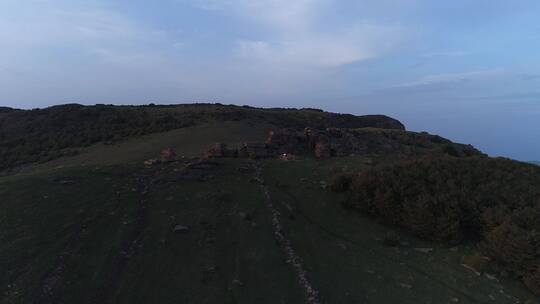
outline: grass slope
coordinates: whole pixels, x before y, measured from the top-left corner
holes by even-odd
[[[0,178],[1,209],[0,222],[0,268],[4,270],[0,280],[0,303],[303,303],[304,296],[295,273],[276,244],[270,215],[265,207],[260,185],[252,180],[254,172],[238,168],[251,168],[256,161],[233,159],[220,161],[216,168],[204,172],[211,178],[205,182],[181,179],[182,163],[147,168],[137,165],[117,165],[104,167],[66,168],[54,171]],[[511,303],[531,297],[523,288],[507,281],[496,282],[476,275],[460,266],[460,256],[473,250],[463,245],[455,250],[437,245],[432,253],[420,253],[413,248],[432,246],[409,235],[400,234],[409,244],[396,248],[385,247],[381,241],[389,229],[369,219],[348,212],[338,205],[342,197],[320,189],[320,181],[336,167],[361,168],[368,161],[358,156],[321,162],[308,159],[299,162],[261,161],[262,173],[274,204],[279,211],[284,233],[301,259],[313,285],[319,292],[322,303],[426,303],[451,303],[456,298],[462,303]],[[174,232],[175,225],[189,226],[189,232]]]
[[[0,171],[29,163],[49,161],[63,156],[76,154],[79,148],[86,147],[101,142],[116,142],[135,137],[205,124],[235,121],[254,124],[265,124],[287,128],[322,127],[348,127],[352,128],[369,127],[404,129],[403,125],[397,120],[381,115],[353,116],[355,115],[330,113],[312,109],[265,109],[214,104],[194,104],[159,106],[117,106],[107,105],[85,106],[74,104],[69,104],[42,109],[26,110],[0,109]]]
[[[452,248],[426,242],[396,230],[404,243],[396,247],[386,247],[382,241],[391,228],[342,208],[340,203],[346,199],[345,194],[332,193],[321,188],[335,172],[355,172],[381,162],[390,162],[392,158],[347,157],[318,161],[308,158],[298,161],[222,159],[215,168],[201,169],[187,168],[185,161],[146,168],[141,164],[142,160],[155,157],[163,147],[174,147],[179,155],[195,156],[214,142],[238,143],[248,141],[263,141],[266,130],[276,124],[303,127],[302,123],[328,115],[314,110],[266,110],[225,106],[226,115],[240,109],[235,119],[216,120],[166,131],[127,137],[110,145],[99,143],[80,148],[79,155],[62,157],[0,178],[0,297],[0,303],[304,303],[305,296],[296,271],[286,260],[283,250],[276,241],[273,216],[266,206],[263,189],[267,189],[273,205],[278,211],[283,234],[301,259],[309,281],[318,292],[322,303],[455,303],[511,303],[533,297],[520,283],[502,278],[497,282],[484,275],[480,277],[460,265],[463,256],[476,253],[476,247],[467,244]],[[380,133],[388,140],[397,140],[405,149],[421,153],[444,153],[441,144],[418,145],[413,133],[364,129],[371,134]],[[223,106],[201,105],[189,109],[213,115]],[[169,113],[172,107],[144,107],[158,112]],[[264,186],[255,178],[257,166],[261,168]],[[188,232],[174,232],[177,225],[190,227]],[[430,253],[417,251],[418,247],[434,247]],[[242,110],[255,115],[244,120]]]
[[[77,155],[61,157],[57,159],[40,164],[27,165],[19,169],[18,173],[26,173],[34,171],[53,170],[57,168],[84,166],[102,166],[141,163],[145,160],[157,157],[162,149],[169,147],[173,148],[179,156],[192,157],[200,156],[202,151],[206,151],[211,144],[218,142],[225,142],[233,144],[239,144],[243,142],[258,141],[264,140],[264,135],[271,126],[259,123],[237,122],[223,122],[206,124],[132,138],[110,145],[99,143],[80,149]]]

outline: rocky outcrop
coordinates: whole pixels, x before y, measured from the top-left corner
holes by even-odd
[[[227,145],[223,143],[216,143],[207,151],[206,156],[209,157],[218,157],[216,158],[225,157],[237,157],[238,155],[238,150],[236,149],[229,149]]]
[[[282,129],[269,131],[266,143],[245,143],[236,149],[228,149],[226,145],[221,143],[216,144],[206,153],[208,157],[232,157],[257,158],[280,157],[284,155],[312,155],[319,159],[325,159],[331,157],[340,157],[354,155],[396,155],[443,154],[447,154],[456,157],[464,157],[482,154],[470,145],[457,144],[436,135],[431,135],[425,132],[419,133],[403,131],[371,128],[349,129],[336,128],[318,129],[309,127],[300,132],[293,129]]]
[[[176,153],[174,149],[169,147],[161,151],[161,160],[164,162],[168,162],[175,161],[176,159]]]

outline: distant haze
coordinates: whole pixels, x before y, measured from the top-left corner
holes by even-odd
[[[52,0],[2,0],[0,4],[0,106],[31,108],[71,102],[87,104],[104,103],[127,104],[200,102],[217,102],[269,107],[314,107],[331,111],[358,114],[385,114],[399,119],[411,130],[426,130],[459,142],[470,143],[488,154],[526,160],[540,160],[540,1],[465,0],[445,1],[421,0],[382,0],[378,1],[350,0],[165,0],[161,1],[123,0],[114,1]]]

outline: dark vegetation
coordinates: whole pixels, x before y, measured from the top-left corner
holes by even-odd
[[[88,146],[100,142],[115,142],[131,137],[160,132],[207,123],[226,121],[244,121],[252,123],[264,123],[281,127],[302,129],[306,126],[321,128],[332,127],[343,127],[350,128],[373,127],[395,129],[405,129],[399,121],[380,115],[359,116],[330,113],[315,109],[264,109],[249,107],[204,104],[158,106],[154,105],[142,106],[118,106],[106,105],[86,106],[71,104],[43,109],[27,110],[18,110],[7,108],[0,108],[0,170],[15,167],[23,164],[46,161],[66,155],[77,153],[77,148]]]
[[[455,243],[466,240],[478,242],[480,248],[508,271],[518,277],[536,294],[540,294],[540,168],[506,159],[481,157],[457,158],[446,156],[431,156],[402,161],[392,165],[379,165],[356,174],[349,174],[335,176],[330,184],[330,189],[337,191],[350,190],[350,197],[344,205],[378,217],[391,224],[403,227],[426,239]]]
[[[256,176],[255,164],[265,164],[263,175],[283,219],[284,231],[294,242],[314,282],[331,303],[349,303],[365,297],[375,289],[384,290],[373,303],[394,302],[407,298],[413,303],[426,302],[416,298],[452,299],[461,288],[486,298],[488,293],[473,286],[486,284],[479,278],[465,279],[457,274],[464,272],[458,261],[448,268],[448,258],[452,255],[461,260],[461,252],[440,252],[440,261],[425,262],[424,252],[413,261],[414,249],[407,255],[402,231],[386,233],[388,228],[326,202],[345,198],[344,205],[382,219],[389,224],[404,228],[428,240],[452,244],[473,243],[498,264],[497,271],[509,273],[523,281],[533,292],[540,295],[540,167],[504,159],[490,159],[471,146],[454,143],[439,136],[405,131],[401,122],[385,116],[358,116],[330,113],[317,109],[274,109],[204,104],[159,106],[71,105],[27,111],[0,107],[0,171],[29,163],[41,162],[76,153],[78,149],[101,142],[113,143],[138,136],[205,124],[223,128],[222,122],[240,122],[234,132],[244,141],[254,126],[292,130],[284,142],[285,153],[291,153],[298,132],[303,135],[306,126],[321,130],[330,157],[324,161],[312,159],[312,152],[292,161],[273,159],[219,159],[210,169],[188,159],[151,166],[127,164],[111,166],[60,168],[50,172],[2,176],[0,182],[0,269],[6,269],[0,279],[0,303],[50,302],[67,303],[203,302],[208,303],[299,303],[302,297],[289,270],[274,242],[272,223],[263,206],[263,192]],[[212,144],[207,130],[187,130],[175,140],[185,147],[187,143]],[[480,253],[464,256],[462,263],[485,266],[486,261]],[[378,249],[377,236],[396,250],[389,253]],[[115,147],[98,146],[97,159],[112,157],[106,149]],[[172,141],[168,137],[156,145],[156,155]],[[428,275],[410,279],[411,270]],[[138,142],[122,153],[136,153]],[[439,277],[439,287],[433,288],[432,277]],[[410,293],[411,288],[421,290],[426,286],[430,291]],[[468,299],[464,292],[459,291],[459,298]],[[177,232],[176,226],[185,227],[183,232]],[[407,269],[411,260],[416,268]],[[379,281],[379,271],[386,278]]]

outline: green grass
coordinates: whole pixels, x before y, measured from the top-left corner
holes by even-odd
[[[337,159],[321,162],[309,159],[299,162],[287,162],[271,161],[266,164],[265,179],[268,183],[273,197],[282,213],[286,231],[310,272],[315,287],[319,289],[323,301],[328,303],[450,303],[455,298],[459,299],[459,303],[514,303],[514,297],[525,299],[534,298],[521,284],[508,280],[498,284],[484,276],[479,277],[460,265],[463,256],[475,252],[475,248],[464,245],[451,250],[448,246],[439,245],[423,241],[341,207],[339,201],[344,198],[320,188],[320,181],[325,181],[330,172],[344,168],[360,168],[364,162],[359,158],[348,159]],[[389,230],[398,233],[407,244],[396,248],[385,246],[382,241]],[[433,253],[422,253],[413,248],[434,247]],[[294,219],[286,217],[290,214],[294,215]]]
[[[67,262],[69,266],[65,273],[79,273],[71,269],[83,268],[86,270],[99,271],[99,267],[104,266],[102,257],[113,249],[117,240],[129,227],[122,226],[122,218],[132,218],[134,209],[132,186],[129,176],[130,168],[119,167],[95,170],[63,170],[60,175],[36,175],[31,177],[2,179],[0,183],[1,194],[0,207],[0,267],[3,271],[0,277],[0,293],[5,296],[3,303],[26,303],[38,296],[41,290],[42,279],[52,272],[59,263],[59,257],[66,251],[73,251],[74,255]],[[61,184],[58,180],[73,180],[74,184]],[[92,261],[87,259],[97,259],[94,264],[84,264]],[[87,256],[83,259],[79,257],[83,251]],[[117,215],[111,216],[111,211]]]
[[[176,150],[178,156],[193,157],[199,156],[215,142],[225,142],[233,145],[253,141],[264,141],[270,126],[265,124],[257,124],[242,122],[223,122],[185,128],[133,138],[113,145],[105,145],[101,143],[85,148],[80,149],[80,155],[60,158],[46,163],[28,166],[23,169],[18,173],[29,173],[39,171],[50,171],[58,168],[86,166],[103,166],[141,163],[145,160],[153,158],[159,158],[159,154],[162,149],[170,147]]]
[[[205,182],[171,179],[184,165],[180,163],[146,169],[139,164],[125,165],[73,167],[0,178],[0,270],[0,303],[27,303],[39,297],[45,279],[61,264],[64,268],[49,300],[56,303],[304,303],[303,292],[298,285],[294,271],[286,262],[275,241],[268,211],[259,185],[250,181],[253,174],[237,172],[238,167],[255,161],[238,159],[219,160],[220,166],[208,172],[213,177]],[[381,241],[390,228],[342,208],[339,203],[345,197],[320,189],[320,184],[332,171],[351,170],[365,166],[367,160],[358,156],[320,161],[310,159],[288,162],[274,160],[262,161],[263,173],[275,205],[280,209],[284,232],[303,261],[313,284],[319,291],[323,303],[452,303],[452,298],[458,298],[460,303],[514,303],[507,295],[524,300],[531,297],[519,284],[509,281],[498,283],[476,275],[460,266],[461,257],[476,250],[462,246],[456,251],[421,241],[409,235],[398,232],[409,245],[393,248],[384,246]],[[123,244],[137,231],[140,193],[138,186],[141,176],[152,182],[147,197],[146,221],[137,235],[137,242],[124,267],[116,265]],[[188,233],[173,232],[175,225],[185,225],[191,227]],[[434,252],[426,254],[414,251],[414,247],[434,247]],[[71,179],[73,184],[61,184]]]

